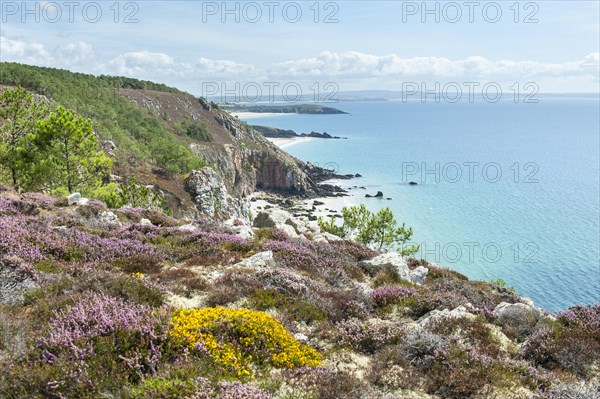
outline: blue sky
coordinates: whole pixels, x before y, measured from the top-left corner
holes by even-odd
[[[403,83],[498,82],[505,88],[514,83],[536,82],[542,92],[587,92],[599,90],[600,7],[598,1],[507,1],[457,2],[350,1],[322,2],[309,1],[203,2],[199,1],[81,2],[71,6],[61,1],[27,2],[28,15],[23,8],[23,3],[2,0],[0,6],[0,60],[58,67],[97,74],[119,74],[168,83],[198,95],[203,94],[203,81],[228,85],[251,82],[298,82],[304,87],[317,83],[335,82],[341,90],[374,89],[401,90]],[[133,12],[134,24],[123,21]],[[424,6],[434,12],[425,15]],[[323,23],[328,14],[332,23]],[[69,6],[73,10],[71,22],[69,16]],[[268,21],[270,10],[274,21]],[[98,8],[103,14],[96,18]]]

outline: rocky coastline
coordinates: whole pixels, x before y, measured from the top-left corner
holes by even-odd
[[[312,131],[309,133],[298,133],[292,130],[285,130],[267,126],[253,125],[251,126],[260,133],[266,138],[307,138],[338,139],[348,139],[345,137],[333,136],[326,132],[320,133],[321,132]]]

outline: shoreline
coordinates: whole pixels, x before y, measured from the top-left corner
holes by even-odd
[[[309,142],[315,139],[312,137],[302,137],[280,138],[272,138],[264,137],[269,141],[274,144],[281,149],[289,148],[291,146],[302,143]]]
[[[289,115],[298,115],[294,113],[283,113],[253,112],[241,111],[239,112],[230,112],[231,115],[241,120],[246,119],[250,119],[266,117],[284,116]]]
[[[305,198],[306,199],[289,197],[283,194],[266,192],[260,191],[256,191],[249,196],[252,199],[250,208],[254,215],[269,209],[276,209],[288,212],[298,219],[305,223],[316,223],[317,218],[321,217],[328,220],[332,216],[341,221],[341,212],[342,208],[360,204],[361,197],[350,189],[345,196],[340,196]],[[339,185],[339,180],[328,180],[320,184],[332,184]]]

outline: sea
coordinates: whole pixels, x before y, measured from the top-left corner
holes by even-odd
[[[314,139],[287,146],[285,150],[298,158],[336,171],[341,174],[361,174],[359,178],[337,181],[352,195],[342,200],[344,205],[364,203],[372,212],[389,206],[399,223],[413,228],[412,242],[421,246],[415,256],[458,271],[473,279],[488,281],[500,279],[548,311],[560,311],[575,305],[600,303],[600,105],[597,97],[548,96],[533,104],[504,100],[493,103],[481,100],[449,102],[391,100],[387,101],[344,101],[322,104],[340,109],[348,114],[315,115],[295,114],[245,118],[248,123],[293,130],[299,133],[326,132],[346,139]],[[383,192],[383,198],[365,198],[366,194],[374,195],[379,191]]]

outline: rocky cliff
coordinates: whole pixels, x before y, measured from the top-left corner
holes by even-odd
[[[162,118],[167,128],[171,129],[191,121],[205,124],[212,138],[211,142],[194,141],[190,145],[195,154],[212,165],[222,178],[229,194],[235,197],[244,197],[257,190],[273,191],[292,195],[309,197],[327,195],[335,191],[329,186],[321,187],[317,183],[337,175],[332,172],[305,163],[280,150],[249,125],[216,106],[187,94],[140,90],[126,89],[120,90],[121,94],[153,114]]]

